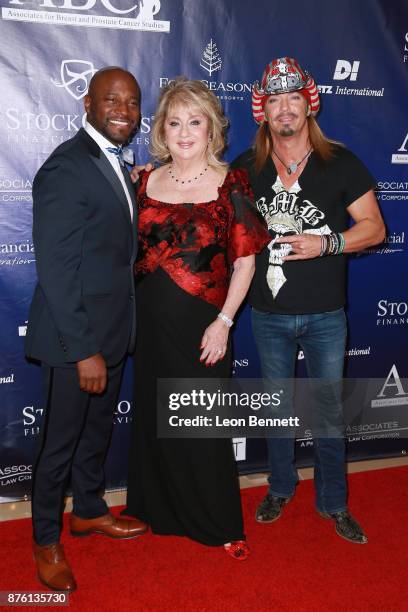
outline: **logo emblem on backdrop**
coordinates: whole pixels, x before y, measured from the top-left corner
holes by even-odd
[[[160,0],[140,0],[139,7],[139,13],[137,17],[137,21],[153,21],[155,15],[160,11],[161,5]]]
[[[8,5],[21,5],[17,6],[1,7],[1,17],[5,20],[20,21],[34,23],[44,23],[50,26],[58,25],[93,28],[98,27],[114,29],[119,29],[170,33],[170,21],[155,19],[155,15],[161,10],[161,0],[83,0],[74,6],[71,0],[45,0],[36,7],[42,10],[36,10],[31,7],[38,2],[31,0],[8,0]],[[28,4],[29,8],[20,9],[23,4]]]
[[[393,154],[391,160],[392,164],[408,164],[408,132],[405,136],[403,141],[398,149],[398,153]]]
[[[65,89],[74,99],[79,100],[85,96],[87,92],[90,80],[96,71],[92,63],[88,61],[70,59],[61,61],[60,74],[61,81],[51,79],[52,83],[57,87]]]
[[[18,328],[18,335],[24,337],[25,337],[27,332],[27,327],[28,321],[24,321],[26,322],[22,325],[19,325]]]
[[[215,42],[211,39],[205,48],[201,57],[200,66],[208,72],[210,76],[215,72],[221,69],[222,65],[222,60],[220,56]]]
[[[383,181],[378,181],[375,191],[378,201],[393,201],[408,202],[408,180],[387,180]],[[383,243],[390,245],[401,245],[405,243],[405,231],[398,232],[394,232],[387,236]],[[392,159],[392,163],[408,163],[408,153],[406,154],[393,154]],[[378,252],[375,250],[364,250],[367,252]],[[397,249],[401,251],[404,249]]]
[[[0,379],[0,384],[10,384],[14,383],[14,373],[12,373],[7,376],[1,376]]]
[[[404,325],[408,325],[408,302],[404,301],[397,302],[397,301],[394,302],[384,299],[378,301],[377,316],[377,326]]]
[[[375,408],[387,406],[395,406],[408,405],[408,394],[405,390],[396,366],[394,363],[383,385],[376,398],[371,401],[371,407]],[[403,383],[407,383],[405,379]]]
[[[318,89],[319,93],[326,94],[352,96],[384,97],[384,86],[380,89],[373,89],[368,86],[363,86],[359,85],[351,87],[351,83],[341,83],[339,84],[319,84]],[[339,59],[336,63],[332,79],[335,81],[345,81],[356,82],[358,76],[361,62],[358,60],[351,60]]]
[[[244,461],[246,458],[246,438],[233,438],[233,446],[235,458],[236,461]]]
[[[227,81],[223,81],[219,79],[215,80],[211,80],[212,75],[222,69],[223,61],[218,50],[216,42],[211,38],[203,50],[199,64],[201,68],[207,72],[209,76],[208,78],[202,78],[201,81],[217,96],[220,101],[244,101],[244,95],[251,96],[252,88],[252,82]],[[159,80],[160,89],[166,86],[172,81],[172,77],[162,76]]]
[[[0,468],[0,486],[2,487],[26,480],[30,480],[32,475],[32,465],[13,465],[11,466],[7,466]]]
[[[356,81],[359,69],[360,61],[354,61],[351,63],[346,60],[338,60],[334,71],[333,80],[344,80],[349,78],[350,81]]]

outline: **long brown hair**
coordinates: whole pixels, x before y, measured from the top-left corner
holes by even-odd
[[[314,152],[321,161],[328,161],[335,156],[335,146],[343,146],[341,143],[327,138],[321,130],[314,117],[310,116],[307,118],[309,133],[309,139]],[[269,155],[271,155],[273,147],[273,141],[268,124],[265,120],[259,127],[255,136],[254,142],[255,162],[255,172],[259,174],[265,163]]]

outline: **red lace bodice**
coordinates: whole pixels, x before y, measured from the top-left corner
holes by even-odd
[[[139,217],[139,253],[135,271],[138,276],[152,272],[160,266],[172,279],[176,284],[189,293],[221,308],[224,304],[228,289],[231,267],[235,259],[259,252],[271,239],[262,219],[253,204],[253,197],[245,170],[230,170],[219,190],[218,199],[203,203],[185,203],[175,204],[158,201],[146,195],[147,184],[150,173],[145,171],[140,174],[138,193]]]

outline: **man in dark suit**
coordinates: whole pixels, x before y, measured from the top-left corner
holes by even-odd
[[[122,68],[110,67],[99,71],[92,78],[85,101],[87,124],[75,137],[59,146],[47,160],[36,175],[33,186],[33,233],[38,279],[30,311],[26,342],[27,357],[41,361],[44,374],[47,401],[33,474],[32,503],[34,554],[40,581],[52,589],[71,591],[76,588],[75,580],[59,542],[62,525],[62,512],[66,487],[70,477],[73,496],[73,511],[69,521],[72,535],[104,534],[114,538],[133,538],[146,531],[146,524],[116,517],[110,514],[102,497],[104,486],[103,464],[109,442],[126,353],[134,346],[135,325],[133,266],[136,254],[136,206],[134,190],[123,162],[122,147],[137,129],[140,119],[140,89],[134,77]]]

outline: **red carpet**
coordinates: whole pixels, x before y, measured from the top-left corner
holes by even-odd
[[[273,524],[259,525],[254,520],[255,507],[266,489],[258,488],[243,491],[247,536],[253,553],[247,561],[239,562],[230,559],[222,550],[205,547],[183,538],[154,536],[150,533],[136,540],[115,541],[99,536],[76,539],[65,533],[63,541],[67,555],[75,571],[79,588],[70,598],[69,610],[126,611],[232,611],[240,610],[286,612],[320,611],[335,612],[388,612],[408,610],[408,599],[406,594],[408,545],[408,467],[355,474],[349,477],[351,510],[362,523],[369,537],[368,545],[353,545],[335,535],[332,522],[320,518],[313,509],[313,488],[311,480],[301,483],[294,499],[285,509],[283,517]],[[29,546],[31,526],[28,520],[0,523],[1,558],[0,563],[0,590],[43,590],[36,580]]]

